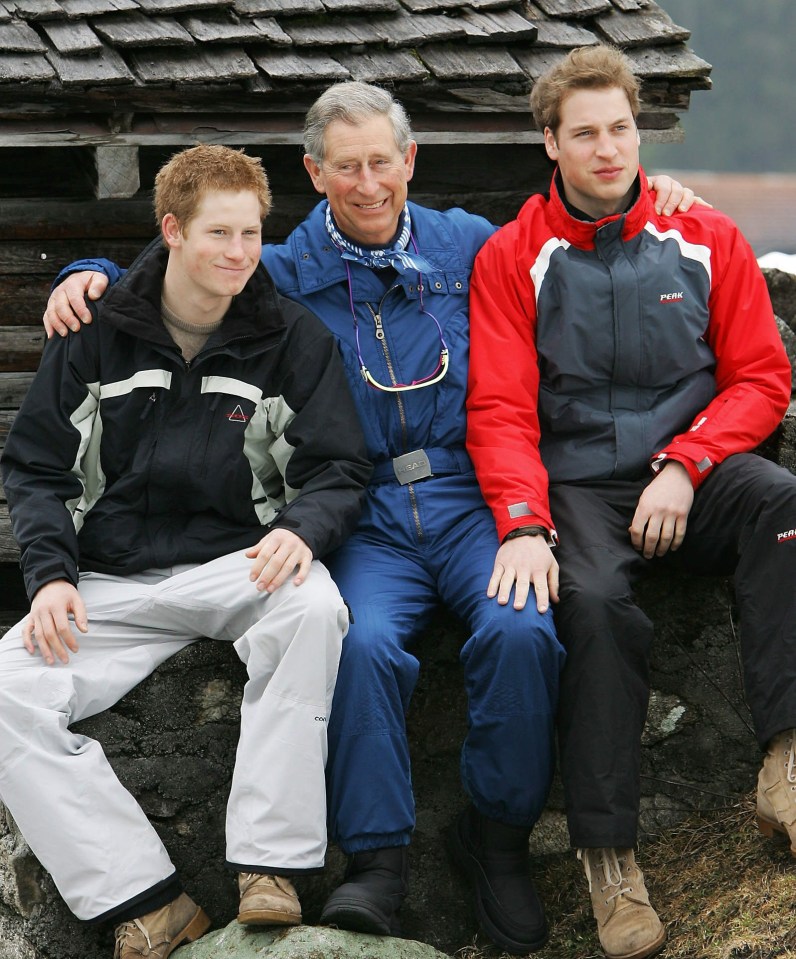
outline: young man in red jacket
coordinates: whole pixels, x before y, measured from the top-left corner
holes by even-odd
[[[559,737],[570,838],[586,868],[601,943],[609,959],[642,959],[661,948],[666,934],[648,898],[634,855],[639,811],[640,743],[648,703],[651,624],[633,600],[633,586],[642,574],[672,560],[692,572],[735,575],[746,693],[765,760],[759,778],[758,815],[763,832],[786,832],[796,853],[796,687],[794,593],[796,565],[796,476],[751,452],[779,424],[790,399],[791,373],[762,276],[747,242],[726,215],[701,207],[663,217],[648,202],[645,174],[639,165],[638,82],[620,51],[600,46],[575,50],[536,84],[531,98],[534,115],[556,169],[549,196],[532,196],[516,218],[488,241],[476,260],[471,295],[471,360],[468,399],[468,448],[502,540],[489,589],[499,602],[522,608],[531,592],[540,610],[555,602],[558,635],[567,650],[559,707]]]

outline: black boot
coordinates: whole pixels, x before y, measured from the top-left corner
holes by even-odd
[[[523,955],[541,948],[546,942],[548,931],[543,908],[529,875],[528,852],[529,829],[507,825],[485,818],[471,806],[461,814],[450,830],[448,837],[451,854],[474,886],[476,912],[481,928],[494,943],[509,953]]]
[[[325,905],[320,918],[321,924],[364,933],[400,936],[399,910],[408,890],[408,848],[403,846],[360,852],[349,857],[343,883],[330,896]]]

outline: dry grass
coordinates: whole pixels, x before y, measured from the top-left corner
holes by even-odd
[[[692,818],[658,839],[643,843],[637,857],[645,875],[651,899],[668,928],[668,941],[659,959],[783,959],[796,957],[796,866],[787,844],[763,839],[756,827],[752,796],[721,814]],[[590,959],[602,956],[588,902],[586,883],[580,864],[573,856],[553,857],[537,866],[536,876],[552,927],[549,944],[534,956],[538,959]],[[457,953],[458,959],[493,959],[501,954],[479,942]]]

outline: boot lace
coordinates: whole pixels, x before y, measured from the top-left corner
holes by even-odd
[[[796,791],[796,730],[791,730],[790,735],[789,747],[785,750],[784,755],[788,758],[785,763],[786,771],[786,776],[788,783],[792,784],[791,789]]]
[[[267,874],[242,872],[240,875],[244,885],[248,885],[258,880],[261,884],[279,887],[275,877]]]
[[[619,856],[614,848],[603,848],[591,850],[581,849],[577,850],[577,858],[583,862],[590,893],[592,892],[592,857],[594,868],[601,871],[604,884],[600,885],[600,892],[604,894],[611,889],[615,889],[605,900],[606,905],[616,898],[633,892],[633,888],[628,883],[628,877],[623,874],[623,867],[627,860],[626,854]]]
[[[144,937],[150,952],[152,949],[152,943],[147,930],[138,918],[126,921],[118,926],[115,932],[115,942],[114,959],[119,959],[122,954],[122,950],[127,939],[138,929]]]

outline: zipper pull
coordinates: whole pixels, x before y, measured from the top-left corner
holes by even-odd
[[[157,401],[157,396],[154,391],[149,397],[147,402],[139,418],[141,422],[148,417],[151,412],[154,408],[154,405]]]
[[[380,313],[374,313],[373,317],[376,330],[375,334],[377,339],[383,340],[385,336],[382,324],[382,319]]]

